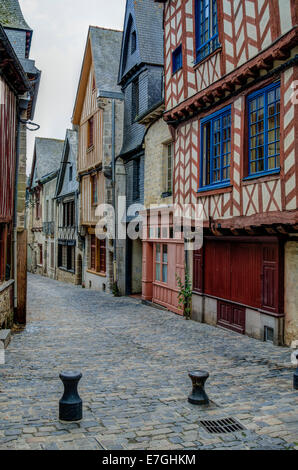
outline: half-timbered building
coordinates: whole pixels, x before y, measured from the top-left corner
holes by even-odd
[[[149,0],[127,0],[126,7],[118,82],[125,96],[123,135],[123,145],[119,156],[124,163],[126,178],[126,194],[127,214],[122,219],[123,224],[128,224],[134,220],[144,202],[144,173],[145,163],[144,140],[146,128],[139,120],[142,115],[161,102],[161,88],[163,72],[163,33],[162,26],[163,12],[161,6]],[[122,279],[125,294],[142,294],[142,243],[140,238],[133,240],[127,236],[126,244],[121,247],[122,257],[125,261],[124,279]]]
[[[56,274],[55,278],[60,281],[81,284],[82,266],[82,255],[78,251],[78,226],[77,222],[78,218],[79,184],[77,180],[77,160],[78,140],[77,131],[68,129],[66,132],[63,153],[58,176],[55,197],[57,205],[56,222],[56,248],[54,245],[50,248],[57,256],[53,255],[56,270]]]
[[[33,119],[40,78],[40,71],[35,67],[35,63],[30,57],[30,49],[33,32],[24,19],[18,0],[2,0],[0,4],[0,24],[3,28],[1,35],[3,43],[0,53],[0,66],[2,78],[4,79],[8,61],[12,61],[18,69],[19,73],[23,73],[27,79],[27,87],[23,87],[23,93],[17,93],[19,89],[13,85],[13,76],[11,76],[12,81],[7,80],[17,99],[17,107],[15,116],[11,116],[11,131],[16,125],[16,133],[12,133],[8,139],[15,139],[16,143],[9,147],[9,152],[14,155],[15,173],[12,166],[10,178],[14,178],[14,193],[11,203],[14,209],[13,218],[12,238],[14,249],[10,266],[13,271],[12,275],[14,279],[13,294],[14,318],[15,322],[24,324],[26,320],[27,267],[26,256],[27,233],[25,225],[26,166],[26,145],[27,123]],[[7,53],[9,48],[8,43],[16,56],[8,58]],[[1,140],[2,149],[8,145],[8,141]],[[5,179],[2,188],[6,192]],[[6,89],[2,87],[2,95]],[[3,127],[5,122],[3,117],[2,122]],[[8,190],[7,198],[11,192]]]
[[[17,164],[17,151],[16,146],[18,115],[18,97],[30,90],[30,84],[18,59],[1,25],[0,26],[0,182],[1,180],[0,189],[0,328],[12,326],[14,316],[14,294],[15,274],[14,267],[17,260],[14,256],[14,248],[16,248],[16,241],[14,238],[15,204]]]
[[[82,274],[84,287],[93,289],[111,291],[116,280],[114,241],[97,237],[95,231],[99,218],[96,214],[97,207],[102,204],[113,204],[113,197],[115,186],[115,156],[120,150],[122,142],[123,97],[120,88],[117,84],[117,76],[122,36],[122,32],[113,30],[90,26],[85,51],[72,120],[73,124],[78,131],[78,149],[77,170],[80,186],[79,233],[83,240],[83,263]]]
[[[57,181],[64,145],[64,141],[56,139],[36,137],[35,142],[32,166],[28,187],[29,198],[27,206],[28,252],[28,271],[53,278],[55,278],[55,270],[56,266],[55,259],[56,209],[56,200],[55,200]]]
[[[174,201],[179,204],[201,204],[204,218],[204,247],[193,255],[193,318],[265,340],[288,344],[298,336],[298,306],[297,277],[298,255],[297,233],[298,119],[294,90],[298,78],[297,55],[298,33],[297,29],[298,7],[296,0],[163,0],[165,40],[165,119],[175,135],[174,154]]]

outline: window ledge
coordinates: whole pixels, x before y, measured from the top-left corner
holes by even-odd
[[[256,174],[243,178],[243,182],[253,182],[256,180],[257,182],[261,182],[262,180],[267,181],[268,179],[272,179],[272,176],[276,176],[276,178],[279,178],[280,173],[280,169],[276,169],[278,170],[275,170],[264,172],[257,174]]]
[[[213,56],[222,51],[222,46],[221,46],[204,58],[202,59],[197,61],[197,60],[195,61],[193,67],[195,71],[200,65],[201,65],[205,62],[213,57]]]
[[[106,273],[98,272],[88,269],[87,272],[94,275],[101,277],[106,277]]]
[[[228,183],[224,184],[214,185],[210,186],[210,185],[203,188],[198,189],[198,196],[203,195],[212,195],[218,193],[231,192],[233,188],[233,187],[229,181]]]
[[[75,271],[73,270],[71,270],[61,266],[59,266],[58,269],[65,272],[69,272],[71,274],[75,274]]]

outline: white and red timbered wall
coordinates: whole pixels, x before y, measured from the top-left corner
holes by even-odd
[[[165,93],[166,111],[172,109],[198,92],[209,86],[256,56],[268,47],[278,38],[290,31],[297,22],[297,9],[296,0],[217,0],[218,12],[218,24],[220,49],[197,65],[195,63],[195,0],[170,0],[165,5]],[[182,42],[183,68],[173,75],[172,70],[172,53]]]
[[[264,214],[278,215],[282,211],[295,211],[298,206],[297,184],[298,180],[298,163],[294,156],[298,154],[297,124],[298,120],[298,105],[294,105],[292,100],[293,94],[292,86],[294,81],[298,79],[298,66],[293,66],[281,74],[281,170],[280,174],[262,177],[251,181],[242,181],[246,175],[244,162],[247,142],[245,125],[247,120],[246,96],[249,91],[234,99],[232,103],[232,144],[231,167],[231,187],[212,190],[208,192],[198,193],[199,183],[200,129],[200,117],[196,117],[178,126],[176,133],[174,168],[174,201],[180,205],[201,203],[203,207],[204,220],[214,219],[229,222],[225,219],[238,218],[234,227],[246,226],[243,217],[254,216],[254,222],[265,223]]]
[[[0,78],[0,183],[0,222],[10,222],[12,219],[14,204],[14,187],[16,151],[15,147],[16,139],[16,97],[5,82]]]

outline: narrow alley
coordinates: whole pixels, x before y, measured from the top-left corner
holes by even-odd
[[[84,289],[35,275],[28,275],[28,323],[25,330],[14,334],[6,353],[6,364],[0,367],[0,449],[231,449],[283,449],[298,448],[297,394],[292,387],[293,370],[289,367],[290,350],[211,326],[189,321],[173,313],[145,306],[140,301],[126,297],[115,298],[108,294]],[[58,422],[58,404],[63,388],[59,378],[59,372],[70,369],[80,370],[83,376],[78,389],[83,400],[84,414],[82,423],[62,424]],[[188,403],[187,398],[192,386],[187,372],[193,369],[207,370],[210,376],[206,384],[206,390],[211,401],[209,406],[195,406]],[[199,421],[226,417],[236,418],[245,429],[237,433],[209,434]]]

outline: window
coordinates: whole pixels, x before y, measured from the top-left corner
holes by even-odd
[[[91,196],[92,204],[95,205],[98,203],[98,192],[97,179],[97,175],[93,175],[92,177],[91,175]]]
[[[133,54],[136,50],[136,31],[133,31],[131,35],[131,54]]]
[[[38,245],[39,255],[39,264],[42,265],[43,265],[43,249],[42,244],[40,244]]]
[[[88,130],[87,143],[87,147],[88,149],[92,147],[94,144],[94,119],[93,117],[88,120],[88,124],[87,128]]]
[[[131,119],[132,117],[132,123],[134,123],[139,113],[139,83],[138,79],[137,79],[132,82],[132,114]]]
[[[7,240],[7,226],[4,224],[0,224],[0,282],[4,281],[5,277],[6,265],[6,260]]]
[[[168,275],[168,246],[165,244],[156,244],[155,253],[155,280],[160,282],[167,283]]]
[[[63,227],[73,227],[75,224],[75,208],[74,201],[69,201],[71,202],[64,203],[63,206]]]
[[[51,246],[51,260],[50,264],[51,268],[54,268],[55,266],[54,262],[55,258],[55,245],[52,241]]]
[[[196,61],[198,62],[206,57],[216,50],[220,45],[218,35],[217,8],[217,0],[196,0],[195,23],[196,21]]]
[[[69,271],[73,273],[75,272],[75,245],[70,242],[64,241],[63,241],[58,244],[58,267]]]
[[[73,178],[73,167],[71,164],[69,167],[69,181],[71,182]]]
[[[38,191],[36,194],[36,219],[40,219],[41,217],[41,209],[40,198],[40,194]]]
[[[93,74],[92,81],[92,91],[94,92],[96,89],[96,84],[95,77]]]
[[[104,240],[97,239],[96,235],[91,235],[90,246],[90,269],[94,271],[103,274],[107,273],[106,272],[106,242],[105,238]]]
[[[249,127],[249,161],[248,176],[264,174],[272,172],[279,171],[280,167],[280,83],[269,86],[253,94],[248,97]]]
[[[163,196],[166,197],[172,194],[172,189],[173,167],[173,151],[174,147],[173,142],[172,142],[165,145],[164,146],[164,162],[163,169],[164,181],[163,185],[164,191]]]
[[[133,199],[134,201],[139,200],[140,196],[140,162],[141,164],[140,158],[137,158],[133,163]]]
[[[179,45],[174,51],[172,55],[172,73],[174,74],[179,70],[182,68],[182,45]]]
[[[209,187],[218,187],[229,184],[230,180],[231,139],[231,108],[229,107],[205,118],[201,122],[201,177],[200,186],[205,189]]]

